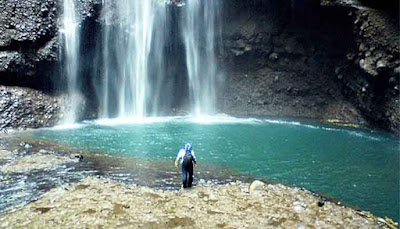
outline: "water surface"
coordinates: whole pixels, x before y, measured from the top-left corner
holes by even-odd
[[[315,123],[307,124],[294,121],[285,121],[248,119],[244,120],[237,119],[197,120],[192,120],[181,118],[169,118],[164,119],[153,119],[142,122],[133,122],[105,120],[81,125],[75,128],[63,128],[43,129],[29,132],[30,138],[51,140],[87,151],[94,151],[116,156],[126,161],[148,161],[153,166],[158,163],[161,167],[154,169],[175,171],[172,165],[178,151],[186,142],[192,142],[200,167],[211,167],[222,174],[235,173],[256,178],[263,178],[316,191],[338,199],[346,204],[359,207],[380,216],[389,216],[398,221],[399,215],[399,142],[397,137],[389,134],[364,130],[344,129]],[[155,173],[150,179],[163,179],[162,173]],[[139,163],[125,163],[124,166],[138,167]]]

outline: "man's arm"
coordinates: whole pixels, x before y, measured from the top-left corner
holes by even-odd
[[[197,159],[196,159],[194,151],[192,149],[191,153],[193,157],[193,161],[195,165],[196,167],[197,165]]]
[[[182,151],[181,149],[178,153],[178,154],[175,161],[175,167],[178,168],[178,165],[180,160],[182,156],[182,152],[180,151]]]

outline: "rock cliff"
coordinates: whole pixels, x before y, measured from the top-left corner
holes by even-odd
[[[59,19],[62,5],[62,1],[52,0],[34,0],[18,1],[0,0],[0,85],[4,85],[0,89],[1,96],[0,101],[0,131],[15,128],[36,128],[55,125],[62,115],[63,106],[62,91],[65,80],[59,72],[59,63],[62,40],[59,31],[60,24]],[[96,2],[91,0],[78,0],[78,7],[82,20],[92,16]]]
[[[263,115],[308,117],[326,119],[338,119],[351,122],[355,122],[398,132],[400,128],[399,99],[399,23],[395,3],[389,1],[385,4],[376,5],[355,1],[314,1],[310,0],[272,1],[253,1],[249,2],[233,1],[225,6],[226,19],[224,31],[224,59],[228,60],[225,89],[222,93],[220,104],[222,110],[239,115]]]

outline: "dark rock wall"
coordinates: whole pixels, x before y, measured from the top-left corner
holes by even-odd
[[[354,122],[364,122],[363,118],[355,107],[344,98],[341,92],[342,84],[335,75],[335,69],[345,56],[348,50],[355,45],[353,37],[351,20],[347,14],[347,10],[340,8],[330,8],[321,6],[318,2],[298,0],[294,1],[271,1],[252,1],[254,4],[244,4],[237,0],[237,4],[227,5],[226,26],[224,30],[225,57],[229,62],[226,77],[225,90],[221,103],[223,111],[240,115],[262,115],[308,117],[325,119],[334,118]]]
[[[396,8],[383,9],[365,8],[356,8],[353,19],[356,47],[347,54],[349,62],[339,71],[339,75],[343,75],[343,82],[345,86],[343,92],[349,100],[359,109],[372,125],[398,132],[400,128],[399,76],[400,70],[400,36],[398,12],[398,4]],[[378,5],[380,8],[384,5]]]
[[[59,96],[51,96],[36,90],[17,87],[10,87],[0,86],[0,132],[16,129],[36,128],[54,126],[62,116],[63,102],[63,98]]]
[[[350,1],[334,2],[307,0],[279,1],[255,0],[246,2],[240,1],[230,1],[225,4],[225,20],[224,37],[225,51],[221,59],[227,63],[225,85],[220,102],[220,109],[228,113],[239,115],[262,115],[307,117],[327,119],[332,118],[353,122],[364,123],[369,126],[395,131],[399,131],[399,99],[398,95],[399,69],[399,33],[398,19],[392,11],[381,4],[374,8]]]
[[[0,88],[0,131],[16,128],[36,128],[55,125],[62,116],[64,101],[59,95],[64,90],[65,78],[60,70],[59,62],[62,57],[62,40],[59,33],[62,1],[56,0],[0,0],[0,85],[7,86]],[[98,1],[92,0],[75,0],[82,20],[91,17]]]
[[[0,0],[0,84],[5,85],[30,87],[46,91],[50,91],[63,88],[56,83],[64,77],[58,72],[62,39],[60,39],[59,29],[61,24],[59,16],[62,9],[62,1],[56,0],[26,0],[22,1]],[[99,2],[95,0],[75,0],[82,20],[93,15],[94,7]]]
[[[28,86],[40,88],[49,88],[49,76],[45,74],[40,74],[40,72],[46,72],[45,62],[53,62],[57,60],[59,46],[57,32],[57,20],[58,16],[57,1],[51,0],[44,1],[40,0],[18,1],[0,0],[0,16],[1,20],[0,27],[0,82],[4,85],[9,85]]]

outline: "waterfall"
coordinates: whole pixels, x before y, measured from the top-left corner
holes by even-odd
[[[62,35],[64,45],[63,56],[63,64],[67,80],[69,103],[69,107],[67,111],[64,116],[63,120],[64,124],[69,124],[74,123],[77,119],[77,115],[79,107],[83,104],[83,100],[78,88],[79,51],[80,40],[79,39],[79,20],[76,14],[74,0],[64,0],[63,5],[63,10],[62,27],[60,31]]]
[[[185,85],[176,85],[175,77],[186,76],[186,71],[179,66],[181,58],[176,57],[184,53],[174,53],[166,45],[166,41],[184,45],[184,51],[186,58],[186,67],[188,79],[188,90],[193,114],[199,116],[215,114],[216,108],[218,72],[216,53],[217,42],[221,37],[218,17],[220,16],[221,0],[187,0],[174,6],[175,2],[171,2],[164,0],[102,0],[102,10],[100,19],[103,23],[94,47],[81,47],[86,51],[95,48],[96,58],[92,60],[84,60],[86,65],[93,61],[90,75],[93,81],[98,109],[99,118],[129,118],[140,119],[150,116],[158,116],[165,111],[170,112],[177,101],[184,101]],[[64,68],[68,77],[68,87],[69,97],[73,102],[65,117],[65,123],[71,123],[77,120],[78,112],[83,102],[83,97],[79,91],[78,75],[80,58],[79,21],[76,14],[74,0],[64,0],[64,15],[62,19],[62,31],[64,40]],[[179,12],[180,20],[167,20],[168,3],[172,7],[174,12]],[[179,33],[178,37],[172,36],[167,23],[176,23]],[[166,63],[174,65],[171,69]],[[183,93],[175,93],[179,89]]]
[[[98,83],[98,97],[100,109],[100,117],[105,118],[115,117],[124,118],[134,118],[139,119],[151,115],[157,115],[157,107],[151,104],[159,104],[158,98],[160,98],[160,82],[164,80],[163,56],[166,10],[164,2],[159,0],[118,0],[114,1],[108,0],[103,0],[104,25],[102,46],[103,66],[101,76],[101,82]],[[112,14],[108,11],[114,11]]]
[[[186,65],[188,73],[190,98],[193,105],[195,116],[199,116],[215,114],[216,110],[216,96],[217,74],[216,42],[219,38],[220,34],[218,27],[218,17],[220,14],[221,0],[186,0],[186,8],[182,19],[183,37],[186,53]]]

